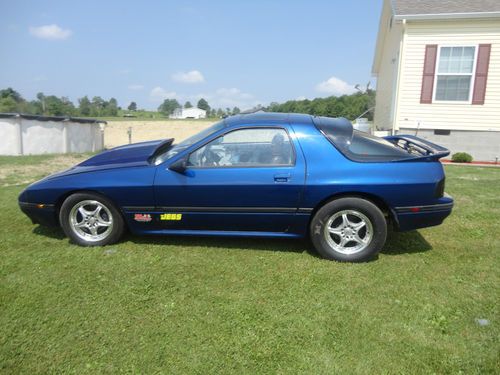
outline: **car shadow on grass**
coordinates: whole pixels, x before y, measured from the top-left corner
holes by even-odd
[[[38,225],[33,228],[32,232],[37,235],[40,235],[60,240],[65,239],[66,237],[64,233],[60,227],[54,226],[46,226]]]
[[[191,237],[181,236],[137,236],[127,233],[119,243],[128,242],[141,245],[175,246],[182,247],[196,247],[244,250],[253,250],[283,252],[303,253],[305,252],[313,256],[318,257],[311,243],[308,239],[261,238],[255,237],[225,237],[195,236]],[[432,246],[426,240],[418,231],[402,232],[389,231],[386,243],[381,253],[387,255],[397,255],[419,253],[431,250]],[[49,227],[38,225],[33,230],[34,234],[48,237],[59,240],[67,239],[60,227]]]
[[[382,254],[389,255],[396,255],[420,253],[428,251],[432,249],[432,245],[421,235],[421,233],[415,230],[406,232],[397,232],[390,230],[388,234],[387,240],[385,245],[381,252]]]
[[[222,237],[200,236],[193,237],[179,236],[135,236],[127,233],[123,241],[129,241],[138,244],[156,245],[165,246],[192,247],[205,247],[225,249],[270,251],[302,253],[312,251],[312,245],[305,239],[262,238],[256,237]]]

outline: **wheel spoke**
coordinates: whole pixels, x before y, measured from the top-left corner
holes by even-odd
[[[106,221],[101,218],[102,217],[97,217],[97,221],[96,224],[100,227],[108,227],[112,225],[111,221]]]
[[[348,219],[347,214],[343,213],[345,214],[342,214],[343,226],[345,227],[349,225],[350,224]]]
[[[351,227],[357,231],[366,225],[367,224],[363,221],[361,221],[357,223],[351,223]]]
[[[82,222],[76,223],[74,225],[75,227],[80,228],[84,228],[88,225],[83,221]]]
[[[357,232],[353,237],[353,239],[354,241],[364,245],[364,244],[368,243],[367,242],[366,238],[361,238]]]
[[[78,208],[78,211],[83,217],[90,216],[92,213],[84,208],[83,206],[82,206]]]
[[[338,227],[334,228],[329,228],[328,230],[330,234],[334,234],[340,236],[341,236],[341,234],[342,228]]]
[[[89,229],[92,236],[96,236],[98,234],[97,230],[97,226],[91,226],[87,229]]]
[[[93,210],[91,214],[95,216],[99,216],[99,214],[102,208],[103,207],[99,205],[97,205],[96,209],[94,211]]]
[[[340,247],[345,247],[345,245],[349,242],[345,237],[341,237],[341,240],[339,244]]]

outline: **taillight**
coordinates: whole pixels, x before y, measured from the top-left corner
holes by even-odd
[[[445,185],[445,177],[443,177],[438,183],[436,186],[435,192],[435,196],[436,198],[440,198],[443,197],[444,193]]]

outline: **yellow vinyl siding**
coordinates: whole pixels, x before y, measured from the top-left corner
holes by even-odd
[[[407,22],[400,73],[400,81],[397,105],[397,115],[395,129],[404,128],[414,128],[420,121],[420,128],[425,129],[485,130],[493,130],[500,131],[500,20],[463,20],[441,21]],[[466,103],[444,103],[435,101],[431,104],[421,104],[420,99],[425,48],[427,44],[466,46],[482,44],[491,44],[491,51],[485,100],[484,105],[474,105]]]

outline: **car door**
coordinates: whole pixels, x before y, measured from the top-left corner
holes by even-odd
[[[304,186],[305,174],[305,161],[295,138],[290,136],[290,130],[285,127],[260,126],[258,127],[246,127],[230,130],[210,142],[206,143],[184,156],[187,163],[187,169],[181,173],[165,168],[160,169],[155,180],[155,197],[162,216],[158,223],[162,229],[173,229],[215,231],[229,231],[286,232],[297,210],[299,199]]]

